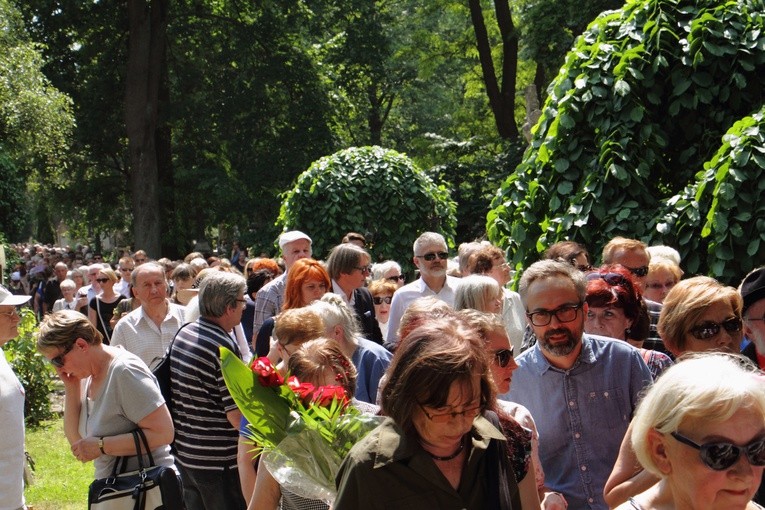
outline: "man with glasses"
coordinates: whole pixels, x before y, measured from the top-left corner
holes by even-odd
[[[402,287],[394,294],[391,304],[388,327],[385,346],[393,351],[399,342],[398,331],[401,318],[404,312],[411,303],[418,298],[428,296],[433,296],[440,300],[445,302],[450,306],[454,306],[454,294],[459,279],[446,274],[447,264],[449,255],[445,239],[442,235],[432,232],[425,232],[416,239],[413,246],[413,262],[420,272],[420,278]]]
[[[621,237],[615,237],[604,246],[602,254],[602,264],[620,264],[632,273],[642,295],[645,291],[646,277],[649,269],[650,255],[646,244],[638,240]],[[644,343],[644,348],[669,354],[657,330],[658,321],[661,313],[662,304],[643,298],[650,318],[650,329],[649,334]]]
[[[749,273],[744,279],[739,287],[739,291],[743,301],[742,315],[743,319],[744,335],[751,342],[743,348],[742,353],[755,363],[759,368],[765,370],[765,267],[761,267]]]
[[[532,265],[524,272],[519,289],[528,322],[538,340],[536,345],[519,356],[510,391],[500,397],[528,408],[535,420],[539,432],[540,458],[546,477],[546,486],[564,495],[571,508],[604,510],[608,508],[603,498],[604,486],[617,457],[620,445],[638,401],[640,392],[651,382],[650,372],[637,350],[625,343],[583,333],[587,311],[585,274],[566,262],[543,260]]]
[[[327,270],[332,282],[332,292],[339,295],[354,311],[365,338],[379,344],[383,343],[382,334],[375,313],[372,295],[366,287],[366,279],[371,273],[371,258],[364,248],[350,242],[338,245],[333,248],[327,260]]]
[[[113,287],[114,292],[122,295],[127,298],[131,298],[130,287],[131,275],[134,268],[135,264],[132,258],[127,256],[119,259],[118,268],[120,279]]]
[[[0,491],[3,501],[1,505],[6,508],[18,509],[25,508],[23,475],[26,458],[24,451],[24,389],[6,359],[1,347],[9,341],[17,337],[20,318],[16,307],[25,304],[32,298],[28,295],[13,295],[6,287],[0,286],[0,411],[0,429],[2,433],[0,437]]]

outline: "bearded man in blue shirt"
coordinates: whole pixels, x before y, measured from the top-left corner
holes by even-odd
[[[515,371],[510,392],[500,397],[527,407],[535,420],[539,434],[539,451],[547,486],[552,490],[563,494],[569,504],[569,510],[591,509],[604,510],[609,509],[603,498],[603,489],[618,454],[620,444],[634,412],[641,392],[651,381],[651,375],[637,350],[625,342],[584,334],[584,323],[587,312],[585,275],[570,264],[551,260],[543,260],[532,265],[523,273],[519,290],[529,324],[539,342],[517,358],[519,368]]]

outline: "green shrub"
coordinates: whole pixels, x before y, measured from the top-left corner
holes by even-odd
[[[567,238],[581,242],[594,254],[611,238],[619,234],[684,247],[672,229],[656,230],[674,204],[670,201],[690,183],[718,148],[720,138],[735,122],[759,108],[765,100],[762,78],[765,73],[765,6],[762,0],[629,0],[622,9],[601,14],[576,41],[553,84],[523,161],[503,184],[488,215],[487,231],[491,240],[506,248],[518,270],[537,260],[544,249],[556,241]],[[704,258],[695,268],[702,273],[715,269]],[[728,215],[724,209],[718,209],[716,219]],[[701,224],[691,235],[701,237]]]
[[[37,330],[37,323],[33,312],[26,308],[21,311],[22,317],[19,327],[19,336],[6,344],[3,348],[5,355],[24,388],[26,393],[25,410],[25,417],[27,426],[34,427],[39,425],[42,421],[51,419],[53,415],[51,408],[50,395],[53,390],[53,379],[55,372],[43,356],[36,351],[35,334]]]
[[[283,194],[283,202],[277,224],[285,230],[296,229],[304,231],[313,238],[313,253],[316,258],[324,258],[332,247],[340,242],[343,236],[351,230],[367,236],[374,261],[392,259],[411,269],[412,243],[424,231],[440,232],[452,246],[455,229],[455,205],[446,189],[438,186],[405,155],[376,146],[350,148],[318,160],[299,176],[293,189]]]

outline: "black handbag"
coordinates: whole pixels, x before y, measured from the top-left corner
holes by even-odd
[[[139,470],[124,473],[130,456],[126,456],[118,458],[109,477],[96,480],[90,484],[88,498],[88,510],[184,510],[182,483],[176,471],[171,467],[155,465],[144,433],[140,428],[131,432],[135,441]],[[141,441],[145,447],[149,462],[148,466],[143,465]]]

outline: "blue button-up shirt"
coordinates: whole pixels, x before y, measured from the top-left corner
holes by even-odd
[[[517,357],[518,368],[513,375],[511,391],[499,398],[518,403],[528,408],[535,420],[539,434],[539,451],[547,486],[565,495],[570,510],[591,509],[607,510],[608,506],[603,499],[604,486],[616,460],[621,442],[631,419],[641,391],[651,382],[651,374],[638,351],[627,343],[584,334],[580,356],[570,370],[562,370],[549,365],[538,344]]]

